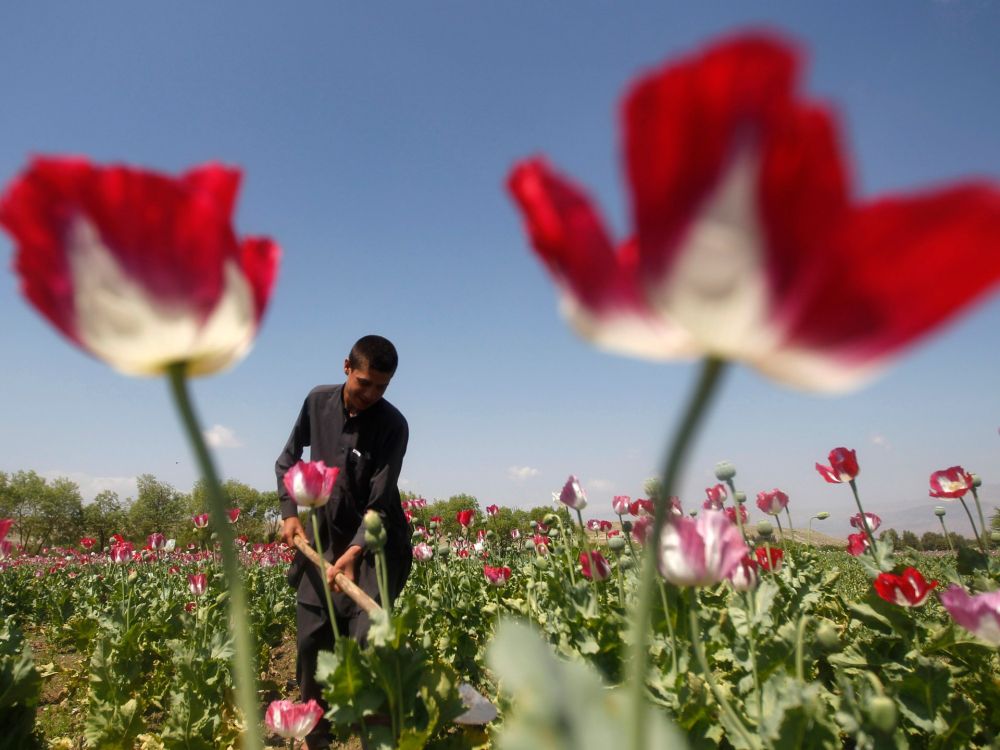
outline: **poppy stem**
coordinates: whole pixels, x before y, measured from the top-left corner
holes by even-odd
[[[875,540],[868,523],[867,518],[860,502],[859,496],[855,480],[853,478],[848,482],[851,489],[859,511],[863,529],[869,542],[869,550],[875,563],[876,567],[881,568],[880,562],[875,547]]]
[[[981,544],[984,548],[984,552],[989,549],[989,536],[987,532],[987,526],[983,515],[981,506],[975,486],[970,488],[976,505],[980,521],[980,534]]]
[[[959,499],[969,519],[973,534],[977,541],[979,547],[983,554],[987,554],[980,533],[978,533],[970,511],[963,497],[960,497]]]
[[[229,592],[227,607],[229,627],[234,639],[233,665],[237,702],[247,728],[242,739],[243,750],[262,750],[263,746],[259,728],[260,722],[254,662],[255,652],[249,626],[250,617],[247,604],[247,596],[235,549],[234,533],[228,520],[226,505],[218,475],[204,439],[187,387],[185,362],[176,362],[168,367],[167,373],[173,399],[205,482],[211,522],[220,541],[223,570]]]
[[[319,558],[321,562],[320,573],[322,580],[326,603],[332,629],[335,641],[340,639],[339,629],[336,620],[335,612],[329,587],[327,580],[327,562],[324,556],[323,548],[317,520],[316,508],[311,508],[310,513],[314,541]]]
[[[940,523],[941,523],[944,535],[947,542],[950,550],[953,555],[955,554],[955,549],[952,541],[943,519],[943,517],[939,517]]]
[[[631,719],[628,723],[629,741],[626,745],[634,750],[645,750],[647,745],[646,706],[646,679],[648,664],[648,638],[655,585],[657,541],[666,519],[666,504],[674,492],[674,488],[696,433],[703,421],[726,368],[725,360],[709,356],[702,363],[694,391],[676,428],[667,453],[663,475],[662,490],[655,499],[653,528],[644,549],[635,609],[631,618],[631,647],[628,667]]]

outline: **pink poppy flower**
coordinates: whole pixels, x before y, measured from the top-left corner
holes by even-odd
[[[127,562],[133,558],[134,550],[133,545],[127,541],[110,546],[110,556],[113,562],[118,563]]]
[[[304,704],[281,700],[271,702],[265,713],[265,724],[268,729],[283,738],[290,739],[302,739],[313,730],[323,716],[323,710],[314,699]]]
[[[535,534],[532,539],[532,540],[536,553],[543,555],[548,554],[550,540],[545,536],[539,534]]]
[[[867,536],[864,532],[848,535],[848,545],[846,551],[853,556],[859,556],[865,552],[870,544]]]
[[[973,477],[960,466],[955,466],[935,472],[930,476],[930,487],[929,496],[948,499],[956,499],[964,497],[973,487]]]
[[[591,519],[586,522],[586,527],[589,531],[596,532],[600,531],[600,521],[597,519]]]
[[[776,571],[780,570],[783,560],[783,549],[776,547],[757,547],[754,552],[758,565],[765,570]]]
[[[283,484],[290,498],[300,506],[315,508],[324,506],[328,501],[339,473],[339,467],[327,467],[323,461],[312,461],[308,462],[300,460],[287,471],[283,478]]]
[[[585,552],[579,553],[579,561],[581,568],[581,573],[585,578],[597,581],[603,581],[610,577],[611,573],[611,568],[610,564],[599,551],[592,551],[589,555]]]
[[[209,513],[204,513],[202,514],[198,514],[192,517],[192,521],[194,526],[199,529],[203,529],[207,527],[209,522]]]
[[[0,519],[0,541],[4,540],[9,532],[10,529],[14,522],[14,519],[10,518],[5,519]]]
[[[207,586],[207,575],[202,573],[198,574],[191,574],[188,576],[189,584],[189,589],[192,594],[196,596],[200,596],[205,593]]]
[[[486,512],[489,517],[493,517],[497,515],[499,511],[499,507],[494,504],[486,507]]]
[[[708,510],[699,515],[697,519],[677,518],[664,525],[660,536],[657,560],[660,573],[665,579],[679,586],[706,586],[726,579],[747,552],[747,547],[739,531],[721,512]]]
[[[607,533],[613,529],[613,524],[611,521],[603,520],[598,520],[599,531]]]
[[[614,511],[617,515],[622,516],[630,512],[629,510],[631,501],[631,497],[622,495],[620,496],[614,496],[612,500],[612,506]]]
[[[841,447],[832,449],[828,457],[830,465],[826,466],[816,463],[815,468],[828,483],[843,483],[852,481],[859,473],[859,467],[855,451]]]
[[[575,476],[571,475],[563,487],[559,496],[559,500],[565,505],[576,510],[581,510],[585,508],[587,504],[587,498],[578,480]]]
[[[733,588],[738,591],[747,591],[755,589],[759,581],[758,566],[757,562],[748,555],[744,555],[733,569],[728,578]]]
[[[724,503],[728,496],[725,485],[720,483],[712,487],[706,488],[706,494],[707,498],[703,505],[703,509],[718,510],[723,510]]]
[[[504,566],[500,567],[484,566],[483,571],[485,578],[492,586],[501,587],[505,585],[509,580],[511,576],[511,568]]]
[[[89,550],[93,548],[96,543],[95,539],[88,537],[84,537],[80,539],[80,544],[84,549]]]
[[[474,520],[474,509],[465,509],[457,512],[456,519],[459,525],[463,528],[468,528]]]
[[[829,109],[803,97],[798,90],[800,62],[794,47],[778,36],[751,33],[730,37],[643,76],[631,86],[623,107],[624,153],[634,234],[616,243],[586,193],[537,157],[515,165],[507,184],[523,214],[532,245],[560,288],[564,312],[578,333],[604,348],[656,360],[708,355],[744,362],[779,382],[806,389],[833,391],[856,386],[924,335],[983,296],[1000,278],[1000,253],[993,252],[1000,229],[1000,192],[985,180],[908,195],[892,195],[862,204],[854,196],[835,120]],[[942,287],[941,278],[961,277],[964,283]]]
[[[864,517],[871,532],[875,532],[881,525],[881,520],[879,516],[873,513],[865,512]],[[854,528],[864,531],[864,523],[861,513],[855,513],[850,519],[850,525]]]
[[[404,516],[407,523],[408,524],[412,523],[415,517],[415,515],[409,510],[404,510]]]
[[[631,534],[632,538],[642,544],[646,544],[649,540],[652,534],[654,519],[652,515],[640,515],[632,525],[632,529]]]
[[[941,602],[951,615],[955,622],[981,639],[995,646],[1000,646],[1000,590],[974,595],[970,595],[964,588],[953,584],[938,596]]]
[[[156,532],[147,536],[147,545],[149,549],[156,550],[160,550],[164,548],[166,544],[166,538],[162,533]]]
[[[242,511],[238,508],[227,509],[227,514],[230,522],[235,524],[238,520],[241,512]]]
[[[777,515],[786,508],[789,500],[787,494],[778,489],[769,490],[758,493],[756,502],[759,509],[766,514],[771,515]]]
[[[424,542],[421,542],[413,547],[413,556],[417,561],[424,562],[430,561],[433,557],[434,553],[430,545]]]
[[[888,573],[879,573],[873,584],[877,594],[883,599],[891,603],[906,607],[914,607],[922,605],[926,600],[930,593],[938,584],[937,580],[926,581],[921,573],[914,568],[908,567],[899,575]]]
[[[13,182],[0,201],[0,222],[16,242],[15,266],[23,294],[42,315],[76,345],[120,371],[132,375],[161,375],[172,363],[183,362],[189,375],[210,374],[232,365],[246,354],[254,339],[275,280],[280,249],[268,238],[238,239],[231,224],[241,173],[218,165],[201,166],[177,178],[123,166],[96,167],[82,158],[38,158]]]
[[[521,536],[520,530],[516,528],[512,528],[510,531],[510,536],[512,540],[518,540]]]

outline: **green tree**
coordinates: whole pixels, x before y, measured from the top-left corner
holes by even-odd
[[[223,492],[227,500],[228,507],[240,509],[240,514],[237,523],[237,534],[247,536],[249,540],[257,541],[273,539],[280,524],[280,510],[277,491],[261,491],[237,480],[229,479],[222,483]],[[199,478],[186,499],[185,506],[187,518],[185,527],[178,530],[177,538],[179,542],[192,540],[196,535],[191,519],[195,515],[207,512],[208,505],[204,480]]]
[[[910,547],[917,550],[921,550],[922,548],[920,540],[914,532],[906,529],[902,534],[901,539],[901,543],[903,546]]]
[[[154,532],[162,533],[168,536],[173,536],[181,530],[183,522],[187,521],[184,496],[169,484],[160,481],[150,474],[142,474],[137,479],[137,496],[128,511],[128,536],[134,540],[141,541]]]
[[[127,510],[121,502],[117,493],[110,490],[104,490],[96,496],[92,502],[83,506],[83,520],[84,534],[97,540],[98,549],[102,549],[108,545],[111,534],[120,532],[125,529],[128,515]]]
[[[42,497],[43,500],[39,508],[41,525],[40,546],[51,545],[76,546],[84,533],[83,501],[78,485],[69,479],[61,477],[51,481]]]

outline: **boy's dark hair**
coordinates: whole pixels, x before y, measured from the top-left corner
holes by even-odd
[[[358,340],[351,349],[348,359],[350,367],[354,369],[362,369],[367,368],[391,375],[395,373],[398,365],[398,354],[393,344],[386,338],[376,335],[366,335]]]

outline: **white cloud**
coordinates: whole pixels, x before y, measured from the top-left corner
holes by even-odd
[[[540,474],[539,469],[528,466],[510,466],[507,470],[508,477],[518,481],[522,481]]]
[[[238,438],[234,430],[221,424],[217,424],[212,427],[203,433],[206,440],[211,447],[218,448],[234,448],[241,447],[242,443]]]
[[[871,442],[875,445],[879,446],[886,449],[891,449],[891,444],[886,436],[880,433],[876,433],[871,436]]]
[[[119,498],[123,501],[138,494],[137,490],[136,477],[111,477],[93,476],[80,472],[67,472],[55,470],[40,472],[40,476],[50,481],[60,478],[65,478],[75,483],[79,488],[82,497],[85,502],[91,501],[102,491],[109,490],[118,494]]]

